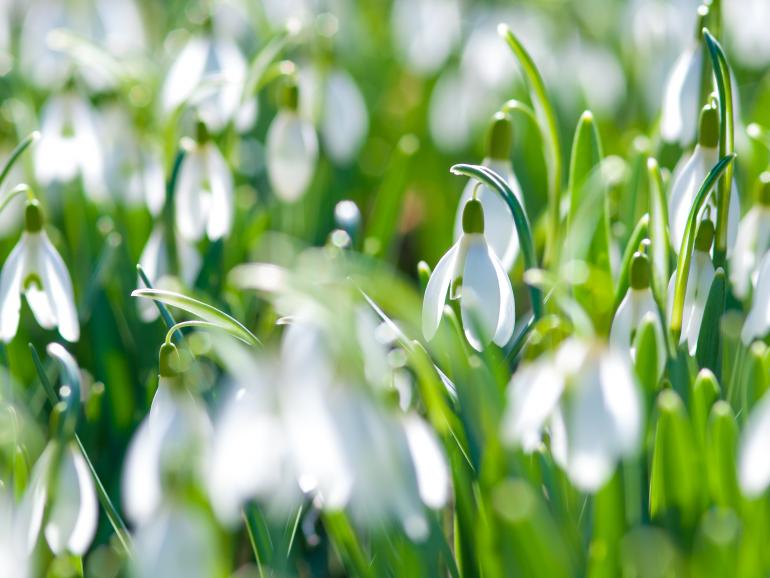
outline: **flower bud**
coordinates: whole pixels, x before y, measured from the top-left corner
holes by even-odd
[[[39,232],[43,227],[44,220],[41,208],[39,202],[35,199],[27,201],[25,209],[25,231],[32,233]]]
[[[466,204],[463,211],[462,224],[464,234],[484,234],[484,216],[482,204],[478,199],[471,199]]]
[[[489,132],[488,149],[488,155],[489,159],[505,160],[509,159],[513,143],[513,126],[510,116],[503,112],[499,112],[494,115]]]

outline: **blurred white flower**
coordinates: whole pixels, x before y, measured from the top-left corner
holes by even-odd
[[[691,257],[684,303],[681,331],[680,343],[687,343],[690,356],[695,354],[703,316],[707,299],[715,274],[715,270],[711,259],[710,252],[714,234],[714,224],[709,220],[705,220],[700,223],[696,234],[695,247]],[[668,290],[667,309],[669,318],[672,312],[675,291],[676,275],[675,270],[669,281]]]
[[[740,438],[737,462],[738,481],[742,492],[748,498],[755,498],[764,493],[770,483],[770,396],[766,393],[752,409]]]
[[[672,247],[677,255],[680,250],[689,214],[700,186],[709,172],[718,161],[718,111],[711,107],[704,107],[700,120],[699,141],[689,158],[677,167],[672,178],[671,190],[669,198],[669,217]],[[728,211],[727,232],[727,247],[728,255],[732,253],[737,235],[740,216],[740,205],[739,194],[734,178],[733,180]],[[717,211],[713,194],[702,209],[699,218],[706,210]]]
[[[760,178],[759,202],[749,210],[740,223],[734,248],[730,261],[730,278],[735,296],[742,300],[748,298],[752,289],[756,286],[759,269],[759,264],[762,258],[770,249],[770,172],[763,172]]]
[[[211,131],[218,132],[233,120],[237,129],[242,132],[248,130],[253,124],[256,118],[256,102],[252,98],[242,103],[242,99],[247,70],[247,64],[237,45],[229,39],[225,38],[194,36],[188,41],[169,70],[162,91],[162,100],[164,112],[169,113],[184,103],[193,106],[199,116]]]
[[[27,578],[29,574],[29,562],[25,540],[24,532],[19,530],[16,515],[16,510],[14,502],[10,494],[0,485],[0,578]]]
[[[725,37],[731,47],[729,53],[744,65],[753,68],[765,68],[770,62],[770,38],[767,34],[764,24],[770,20],[770,5],[764,0],[734,0],[725,3],[722,9],[725,29]]]
[[[272,121],[266,139],[268,176],[273,190],[278,198],[287,203],[296,202],[306,193],[313,177],[318,159],[318,140],[311,122],[304,118],[298,113],[299,96],[296,84],[290,84],[285,89],[280,110]]]
[[[94,202],[102,202],[109,198],[105,180],[105,162],[97,131],[98,122],[96,113],[87,100],[71,92],[50,96],[41,113],[41,138],[34,151],[35,171],[36,177],[40,184],[46,186],[54,182],[67,183],[80,176],[87,196]]]
[[[217,576],[224,576],[221,554],[218,544],[220,540],[216,526],[205,514],[193,506],[180,503],[175,498],[171,498],[168,504],[164,504],[153,518],[139,528],[135,535],[134,546],[136,555],[133,559],[131,576],[135,578],[209,578]]]
[[[700,100],[702,65],[704,54],[704,47],[701,41],[696,40],[683,51],[676,61],[666,81],[663,98],[660,128],[660,134],[664,141],[678,143],[682,147],[686,147],[695,140]]]
[[[636,353],[634,343],[635,335],[642,322],[648,319],[652,320],[654,328],[658,355],[658,377],[662,376],[666,362],[664,334],[659,312],[650,285],[650,263],[646,255],[638,253],[633,256],[629,274],[629,288],[615,314],[611,327],[609,339],[609,344],[618,351],[623,353],[630,352],[631,359],[635,361]]]
[[[332,160],[340,164],[350,164],[360,149],[367,134],[369,120],[365,100],[354,80],[346,70],[339,68],[325,71],[313,66],[302,69],[299,76],[300,88],[300,109],[304,117],[313,119],[319,125],[321,140],[326,152]]]
[[[483,185],[476,190],[477,199],[482,203],[484,218],[484,237],[499,259],[504,270],[510,271],[519,253],[519,242],[512,214],[507,204],[498,193]],[[499,174],[509,185],[519,202],[524,206],[524,200],[521,188],[515,176],[510,158],[511,127],[509,118],[498,115],[492,125],[489,150],[492,155],[493,143],[502,150],[495,151],[494,158],[488,156],[481,163]],[[463,233],[462,221],[465,205],[472,198],[477,183],[472,178],[467,184],[460,198],[455,220],[454,233],[455,241],[459,240]]]
[[[52,440],[38,459],[32,472],[30,483],[25,492],[20,508],[20,530],[24,532],[28,552],[32,551],[42,530],[49,546],[54,554],[68,552],[80,557],[87,551],[95,535],[98,519],[98,504],[93,478],[83,457],[75,443]]]
[[[175,350],[165,345],[161,351],[161,367],[158,388],[155,394],[150,411],[138,428],[129,446],[124,464],[122,481],[124,510],[132,521],[141,526],[153,520],[160,509],[166,495],[166,482],[175,478],[187,479],[201,474],[211,426],[206,410],[184,387],[178,377],[164,365],[164,355],[174,355]]]
[[[43,217],[37,201],[28,201],[25,211],[25,230],[3,265],[0,275],[0,339],[7,343],[16,335],[20,317],[21,295],[24,294],[38,324],[46,329],[57,327],[61,336],[68,341],[74,342],[79,339],[80,329],[71,280],[63,260],[49,239],[43,227]]]
[[[191,242],[199,241],[205,233],[209,239],[214,240],[228,236],[231,230],[235,211],[235,204],[232,173],[223,156],[212,140],[205,133],[205,129],[201,128],[202,135],[196,141],[186,140],[187,150],[179,171],[174,201],[175,207],[176,226],[182,237]]]
[[[744,323],[741,335],[743,342],[747,345],[755,339],[762,338],[766,336],[770,330],[770,253],[765,253],[758,267],[758,277],[750,311]]]
[[[643,404],[628,359],[615,349],[570,338],[563,343],[555,354],[546,353],[534,361],[526,363],[514,374],[508,389],[508,403],[503,420],[503,436],[511,444],[529,453],[540,448],[543,430],[549,426],[551,437],[551,451],[555,460],[567,473],[573,484],[580,490],[594,492],[600,489],[611,477],[618,461],[637,452],[641,443],[643,416]]]
[[[456,0],[395,0],[392,6],[391,29],[397,53],[411,70],[420,74],[431,74],[440,68],[449,56],[460,36],[462,16],[460,2]]]
[[[473,347],[479,350],[492,339],[499,347],[507,344],[513,333],[515,318],[514,298],[510,280],[494,251],[487,243],[484,237],[485,230],[483,208],[480,201],[472,199],[465,204],[463,218],[463,235],[441,259],[432,273],[425,290],[422,315],[422,327],[425,338],[430,341],[438,329],[447,297],[460,300],[461,313],[466,337]]]

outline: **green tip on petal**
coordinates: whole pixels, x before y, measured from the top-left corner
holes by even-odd
[[[719,111],[714,107],[707,105],[702,110],[700,115],[699,130],[699,144],[704,147],[713,148],[717,147],[719,140]]]
[[[695,249],[699,251],[706,252],[710,251],[714,237],[715,229],[713,222],[707,218],[699,224],[696,234],[695,243]]]
[[[650,265],[648,256],[641,252],[635,252],[632,258],[629,275],[629,284],[632,289],[647,289],[650,285]]]
[[[484,219],[483,208],[480,201],[476,199],[470,199],[465,205],[462,218],[462,224],[464,233],[469,234],[477,233],[482,235],[484,232]]]
[[[41,207],[37,199],[32,199],[27,201],[25,209],[25,231],[33,233],[42,230],[44,221]]]
[[[176,377],[180,373],[181,367],[181,360],[177,347],[172,343],[165,343],[160,347],[159,360],[159,372],[161,377]]]
[[[506,160],[510,158],[513,142],[513,126],[512,121],[509,115],[503,112],[499,112],[494,115],[489,131],[488,152],[488,157],[497,160]]]
[[[770,171],[765,171],[759,175],[758,192],[757,196],[759,204],[766,206],[770,206]]]

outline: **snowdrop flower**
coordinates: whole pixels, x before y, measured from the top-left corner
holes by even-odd
[[[136,554],[133,560],[132,578],[153,578],[161,576],[169,578],[207,578],[215,576],[224,576],[221,554],[217,545],[220,539],[215,526],[204,513],[192,505],[183,504],[172,498],[169,504],[164,504],[156,516],[140,527],[136,533],[134,543]]]
[[[209,136],[204,124],[199,122],[197,141],[185,140],[187,151],[181,165],[175,194],[176,226],[182,236],[187,240],[193,242],[200,240],[205,233],[209,239],[214,240],[227,236],[231,230],[235,211],[232,173],[219,150]]]
[[[138,428],[128,448],[122,479],[124,509],[128,517],[138,525],[143,525],[153,518],[162,503],[167,485],[180,479],[187,479],[185,475],[194,477],[200,471],[211,426],[206,411],[184,387],[179,372],[181,363],[176,348],[172,343],[161,346],[160,359],[159,383],[150,411]]]
[[[7,343],[16,335],[20,317],[21,295],[25,296],[38,324],[45,329],[57,327],[61,336],[72,343],[79,339],[80,331],[71,280],[63,260],[49,239],[43,227],[44,220],[39,204],[36,200],[29,200],[25,210],[25,229],[20,239],[6,260],[0,273],[0,339]]]
[[[700,39],[700,25],[697,29],[698,37],[685,49],[677,59],[665,83],[660,128],[660,133],[663,140],[670,143],[678,143],[682,147],[688,146],[695,138],[700,100],[702,67],[704,55],[704,48],[703,43]]]
[[[555,460],[567,473],[573,484],[582,491],[596,492],[611,478],[617,462],[637,451],[641,441],[643,417],[642,400],[627,357],[615,349],[570,338],[563,342],[555,354],[546,353],[536,360],[526,364],[514,374],[508,389],[508,402],[503,421],[503,437],[512,445],[529,453],[540,448],[543,431],[549,427],[551,436],[551,451]]]
[[[296,202],[306,193],[314,174],[318,157],[318,143],[316,134],[311,123],[299,115],[298,110],[299,95],[296,82],[289,80],[283,91],[280,110],[270,125],[266,139],[268,176],[272,187],[277,197],[287,203]]]
[[[93,479],[83,456],[74,442],[54,439],[48,445],[33,468],[30,484],[25,492],[20,509],[21,522],[25,535],[28,552],[32,551],[42,531],[49,546],[55,555],[67,552],[81,557],[87,551],[94,537],[98,520],[98,503]]]
[[[11,496],[0,482],[0,578],[27,578],[29,574],[29,563],[24,533],[19,533],[16,518],[16,508]]]
[[[105,163],[100,144],[97,129],[98,123],[96,113],[87,101],[71,92],[52,96],[43,107],[41,115],[41,139],[34,152],[35,172],[38,181],[43,187],[55,182],[62,183],[70,182],[78,176],[82,177],[85,192],[93,202],[104,202],[108,196],[105,180]]]
[[[346,70],[337,68],[324,72],[314,67],[305,69],[299,74],[300,88],[300,109],[306,118],[312,118],[319,124],[321,137],[324,148],[330,158],[337,163],[347,165],[353,160],[363,143],[367,133],[369,120],[365,100],[354,80]]]
[[[461,29],[461,6],[457,0],[396,0],[392,7],[391,28],[397,50],[409,68],[420,74],[430,74],[439,69],[447,59],[460,37]]]
[[[519,252],[519,242],[512,215],[505,201],[495,191],[491,190],[485,185],[480,185],[476,192],[477,198],[481,203],[483,208],[485,229],[484,234],[486,240],[500,261],[504,270],[509,272]],[[483,164],[498,173],[509,185],[523,207],[524,201],[520,186],[513,171],[510,156],[513,136],[511,118],[503,113],[497,113],[491,126],[487,158],[484,159]],[[463,234],[463,213],[467,202],[472,198],[477,183],[470,179],[460,198],[455,222],[454,237],[456,242]]]
[[[237,129],[242,132],[248,130],[253,124],[256,118],[256,101],[252,99],[242,103],[242,97],[247,71],[247,64],[237,45],[229,39],[203,36],[194,36],[187,42],[169,71],[162,92],[163,110],[168,114],[187,101],[195,108],[198,115],[212,131],[219,132],[229,121],[234,121]]]
[[[687,286],[685,295],[680,343],[687,343],[690,356],[695,354],[706,302],[715,274],[715,270],[711,259],[710,252],[714,234],[714,224],[708,219],[700,223],[697,230],[694,249],[690,263]],[[668,312],[670,316],[673,307],[676,278],[676,270],[671,276],[668,288]]]
[[[770,249],[770,172],[765,172],[760,175],[759,202],[751,208],[741,221],[730,261],[730,278],[734,293],[739,299],[746,299],[756,285],[759,269],[759,264],[762,258]]]
[[[766,253],[759,265],[757,284],[756,290],[754,294],[752,307],[744,323],[741,335],[743,341],[747,346],[755,339],[762,338],[767,335],[770,330],[770,253]]]
[[[680,251],[689,213],[701,184],[718,159],[719,119],[717,109],[707,105],[702,111],[700,117],[699,140],[690,157],[681,169],[675,172],[672,182],[669,200],[669,216],[671,231],[671,243],[676,254]],[[737,234],[740,211],[739,195],[734,180],[729,204],[727,225],[728,253],[731,254]],[[716,210],[713,195],[703,210],[707,207]]]
[[[424,295],[422,318],[423,335],[430,341],[438,329],[448,292],[451,299],[459,299],[466,339],[478,351],[491,340],[503,347],[510,339],[513,333],[515,317],[514,298],[510,280],[494,251],[487,243],[484,237],[485,228],[483,206],[479,199],[472,199],[464,206],[462,222],[464,232],[450,250],[443,256],[430,276]]]
[[[650,285],[650,264],[649,259],[645,254],[637,252],[633,256],[629,273],[629,289],[616,311],[611,327],[609,339],[610,345],[620,352],[630,352],[632,361],[636,356],[634,344],[635,333],[645,319],[649,318],[653,320],[658,354],[658,376],[662,375],[666,363],[664,335],[659,313]]]

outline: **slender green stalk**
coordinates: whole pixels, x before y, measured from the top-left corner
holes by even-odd
[[[14,148],[5,164],[0,172],[0,186],[2,185],[16,162],[21,155],[26,149],[40,138],[40,134],[38,131],[34,131],[26,137]]]
[[[175,326],[176,322],[172,315],[164,303],[154,299],[153,301],[158,309],[161,316],[168,328]],[[153,285],[147,276],[140,264],[136,264],[137,272],[144,285],[149,289],[154,289]],[[177,331],[175,338],[180,342],[183,338],[181,331]]]
[[[723,158],[733,154],[735,150],[734,135],[734,122],[730,71],[722,47],[708,30],[704,27],[703,34],[711,59],[719,95],[720,127],[719,150],[719,157]],[[717,194],[717,213],[714,254],[715,266],[724,268],[726,264],[728,215],[734,167],[730,162],[726,168],[718,185]]]
[[[561,179],[562,162],[556,118],[555,113],[547,93],[543,79],[530,55],[519,40],[506,25],[502,24],[498,27],[498,32],[506,41],[521,65],[528,82],[535,112],[547,146],[547,153],[546,157],[549,170],[548,195],[550,214],[550,223],[547,231],[548,235],[545,250],[544,262],[545,266],[557,262],[557,256],[559,251]]]
[[[186,321],[178,322],[168,329],[165,339],[165,344],[171,344],[172,337],[176,337],[177,333],[183,328],[190,327],[203,327],[224,330],[220,325],[206,321],[200,320],[188,320]]]
[[[475,178],[497,192],[507,204],[512,214],[524,262],[525,270],[538,269],[537,258],[535,252],[531,229],[525,210],[506,182],[499,175],[489,168],[477,165],[459,164],[451,167],[450,171],[454,174]],[[529,285],[534,316],[538,320],[543,314],[543,296],[539,287]]]
[[[9,205],[12,200],[21,195],[25,193],[28,195],[28,198],[34,198],[34,196],[31,192],[31,189],[25,184],[19,184],[7,195],[0,202],[0,213]]]
[[[670,323],[671,330],[677,342],[681,332],[685,296],[697,224],[697,218],[709,194],[717,181],[734,159],[736,155],[732,154],[721,158],[707,175],[697,193],[689,214],[680,250],[678,255],[674,298]]]

